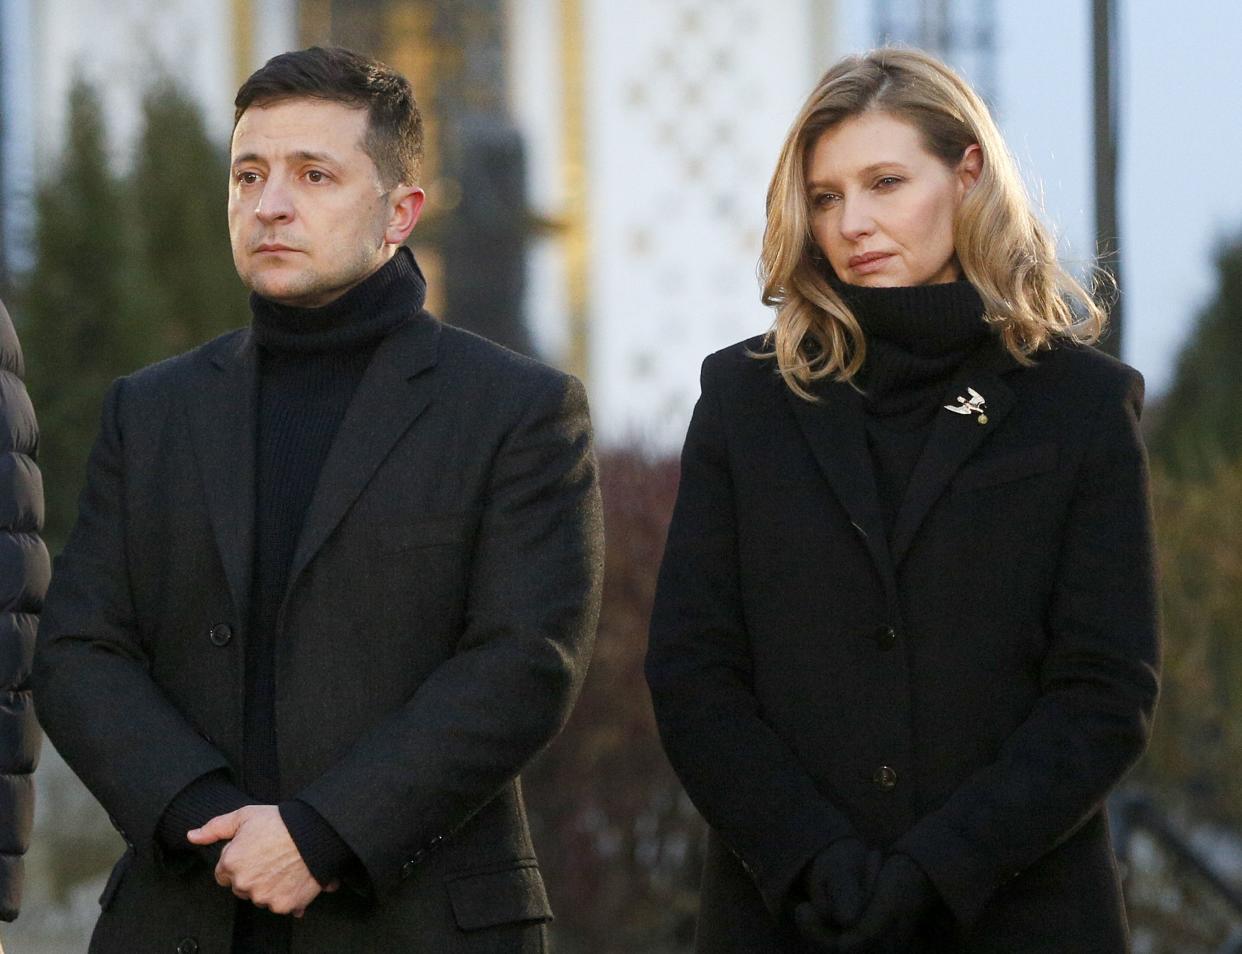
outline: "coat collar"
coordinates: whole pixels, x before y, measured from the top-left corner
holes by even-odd
[[[812,389],[816,402],[810,402],[781,386],[817,462],[834,493],[848,514],[879,574],[891,605],[896,605],[896,584],[892,560],[889,552],[874,474],[866,439],[863,396],[851,386],[832,382],[818,382]]]
[[[351,401],[325,461],[296,546],[288,581],[290,589],[397,441],[433,400],[435,384],[431,371],[438,361],[441,323],[423,311],[381,341]],[[239,619],[247,619],[254,549],[254,529],[257,357],[254,339],[248,327],[221,340],[202,361],[188,405],[192,436],[213,532]]]
[[[945,391],[923,451],[916,465],[894,523],[891,546],[894,563],[899,566],[909,550],[927,514],[946,489],[956,473],[999,427],[1014,405],[1015,397],[1002,375],[1021,366],[997,341],[989,341],[974,352],[964,361]],[[984,398],[983,413],[959,414],[945,409],[945,405],[958,406],[958,395],[969,397],[968,387]]]
[[[896,606],[896,572],[927,515],[962,465],[983,445],[1012,409],[1015,397],[1003,376],[1021,365],[997,342],[989,341],[969,355],[947,385],[941,404],[956,404],[956,395],[966,395],[968,386],[986,398],[987,424],[979,425],[977,414],[964,415],[942,410],[934,418],[931,431],[895,519],[891,540],[887,539],[866,434],[864,398],[853,386],[830,381],[819,381],[811,390],[818,401],[811,403],[783,389],[820,468],[862,540],[882,580],[892,606]]]
[[[251,329],[245,328],[205,348],[207,361],[199,363],[194,386],[186,391],[191,433],[212,527],[239,622],[247,618],[254,543],[254,479],[256,430],[257,360]]]
[[[442,325],[424,312],[381,341],[352,399],[324,462],[294,553],[286,590],[286,599],[300,575],[351,506],[395,444],[434,399],[435,376],[428,373],[437,363]]]

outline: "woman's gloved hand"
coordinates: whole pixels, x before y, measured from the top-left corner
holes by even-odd
[[[907,855],[893,854],[884,859],[868,904],[856,924],[840,932],[836,937],[834,950],[840,954],[904,954],[939,901],[938,892],[919,866]]]
[[[802,880],[803,891],[808,900],[797,906],[794,913],[796,924],[805,938],[821,945],[831,945],[841,931],[856,924],[866,908],[872,884],[880,869],[881,855],[877,849],[869,849],[858,837],[847,837],[834,842],[818,854],[807,867]]]

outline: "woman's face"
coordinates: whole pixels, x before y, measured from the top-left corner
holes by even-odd
[[[953,281],[960,275],[954,247],[954,219],[960,201],[977,179],[982,162],[978,145],[969,146],[957,167],[950,167],[925,149],[918,128],[885,112],[869,111],[843,121],[822,133],[809,152],[806,170],[810,221],[813,238],[840,280],[850,284],[877,287],[910,286]]]

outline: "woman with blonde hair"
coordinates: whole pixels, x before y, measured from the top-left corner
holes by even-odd
[[[647,672],[663,743],[684,785],[710,826],[697,939],[699,952],[914,952],[1106,954],[1128,950],[1124,907],[1103,802],[1146,745],[1158,687],[1158,648],[1146,463],[1137,422],[1143,390],[1139,373],[1092,349],[1107,317],[1088,292],[1056,261],[1054,243],[1036,217],[1005,144],[981,99],[947,66],[915,50],[884,49],[836,63],[813,90],[787,137],[770,187],[761,268],[773,329],[708,357],[682,457],[682,476],[653,613]]]

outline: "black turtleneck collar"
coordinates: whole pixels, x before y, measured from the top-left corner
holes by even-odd
[[[313,353],[351,349],[375,342],[420,311],[425,300],[426,286],[422,273],[408,248],[402,247],[391,259],[370,276],[335,300],[321,307],[302,307],[280,304],[251,292],[250,299],[255,339],[260,346],[270,351]]]
[[[994,338],[990,327],[984,319],[984,304],[975,287],[966,281],[903,287],[874,288],[841,283],[833,274],[829,280],[860,323],[866,345],[865,359],[858,380],[866,395],[868,413],[900,428],[922,426],[937,405],[940,391],[968,355]]]
[[[834,280],[833,285],[859,321],[868,345],[875,339],[881,339],[913,355],[933,357],[973,348],[989,336],[989,327],[984,320],[984,304],[976,289],[966,280],[904,287],[870,287],[850,285]]]

